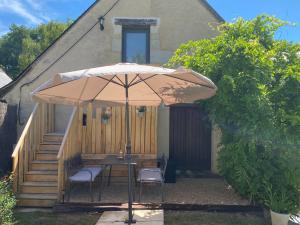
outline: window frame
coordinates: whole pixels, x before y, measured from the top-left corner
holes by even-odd
[[[126,33],[130,32],[131,33],[139,33],[144,32],[146,35],[146,64],[150,64],[150,26],[122,26],[122,51],[121,58],[122,62],[126,63],[127,62],[126,59],[127,48],[126,43]]]

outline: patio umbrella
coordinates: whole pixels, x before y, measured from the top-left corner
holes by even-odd
[[[176,70],[159,67],[150,66],[127,63],[122,63],[114,65],[58,74],[52,79],[42,85],[33,92],[33,99],[44,102],[56,104],[76,105],[80,105],[91,102],[99,104],[102,106],[125,106],[126,134],[126,149],[128,164],[128,224],[133,223],[132,208],[131,177],[131,144],[129,128],[129,105],[138,106],[157,106],[161,104],[169,105],[179,103],[191,103],[197,100],[210,98],[215,95],[217,88],[211,80],[204,76],[191,70],[181,68]]]

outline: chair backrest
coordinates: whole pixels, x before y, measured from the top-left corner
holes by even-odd
[[[159,161],[160,161],[160,170],[161,168],[163,179],[165,176],[165,174],[167,166],[168,158],[163,154]]]
[[[76,155],[70,159],[65,161],[64,163],[65,169],[66,178],[67,177],[72,176],[78,169],[78,168],[82,167],[82,161],[81,154],[78,154]]]

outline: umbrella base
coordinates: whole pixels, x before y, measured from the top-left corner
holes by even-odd
[[[126,219],[124,223],[127,224],[135,224],[137,221],[134,219],[133,218],[131,222],[129,222],[129,219]]]

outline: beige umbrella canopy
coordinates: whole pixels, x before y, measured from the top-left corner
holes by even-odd
[[[58,74],[51,80],[42,85],[33,92],[33,98],[38,101],[59,104],[78,105],[90,102],[97,103],[103,106],[126,106],[126,148],[128,163],[128,224],[133,223],[132,204],[131,179],[131,150],[129,126],[129,105],[153,106],[157,106],[161,104],[169,105],[179,103],[191,103],[197,100],[206,99],[215,95],[217,88],[212,81],[202,75],[191,70],[183,69],[176,70],[157,67],[126,63],[109,66],[71,72]]]
[[[190,103],[200,99],[206,99],[214,95],[217,89],[213,82],[204,76],[191,70],[183,69],[176,70],[157,67],[125,63],[114,65],[58,74],[51,80],[44,84],[34,91],[33,96],[35,100],[51,103],[73,105],[82,104],[88,102],[94,102],[106,106],[112,106],[125,105],[126,101],[126,97],[124,93],[125,81],[125,74],[127,74],[128,80],[128,100],[130,105],[156,106],[162,103],[168,105],[178,103]]]

